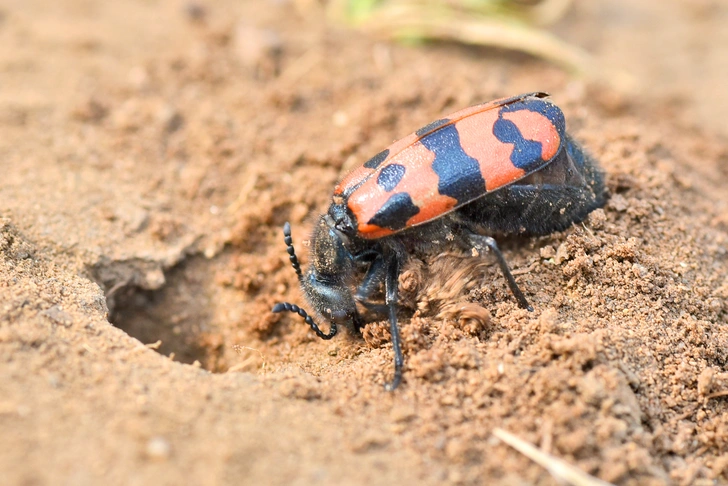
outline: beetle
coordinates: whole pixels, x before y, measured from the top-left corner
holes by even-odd
[[[321,339],[332,339],[341,324],[358,331],[369,321],[368,314],[388,318],[394,354],[394,377],[385,387],[393,391],[402,381],[403,358],[397,317],[399,273],[408,257],[416,252],[440,252],[448,244],[457,244],[464,249],[491,250],[520,308],[533,310],[514,278],[492,235],[539,236],[561,231],[582,220],[592,211],[605,203],[606,193],[603,174],[597,162],[567,133],[564,115],[541,91],[497,100],[467,108],[431,123],[393,144],[350,172],[335,187],[328,211],[318,219],[311,238],[309,268],[303,273],[294,248],[290,224],[286,222],[282,230],[290,261],[298,277],[304,295],[315,312],[330,324],[329,333],[324,333],[309,314],[299,306],[286,302],[275,304],[273,312],[289,311],[299,314]],[[383,291],[384,304],[375,300]]]

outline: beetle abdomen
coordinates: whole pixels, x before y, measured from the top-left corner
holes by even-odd
[[[458,210],[459,216],[491,233],[532,235],[536,236],[564,230],[574,223],[584,220],[590,212],[603,205],[606,199],[606,194],[603,175],[595,160],[575,141],[570,136],[566,135],[563,149],[553,162],[542,169],[514,183],[474,201]]]

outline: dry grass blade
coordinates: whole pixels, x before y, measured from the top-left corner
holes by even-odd
[[[361,27],[378,35],[404,39],[429,39],[448,40],[466,44],[487,46],[520,51],[549,61],[579,74],[591,74],[596,70],[592,58],[586,51],[562,41],[547,32],[522,23],[497,17],[493,18],[470,16],[454,13],[439,15],[399,5],[380,10],[374,17],[375,21],[366,24]]]
[[[610,486],[611,484],[588,474],[560,459],[546,453],[527,442],[500,428],[495,428],[492,434],[524,455],[549,471],[554,478],[567,484],[578,486]]]
[[[355,26],[380,38],[414,42],[429,40],[451,41],[465,44],[486,46],[522,52],[545,60],[561,67],[577,75],[604,81],[622,91],[629,92],[635,88],[636,80],[628,73],[606,69],[598,64],[586,50],[563,41],[540,27],[552,23],[562,17],[571,5],[572,0],[543,0],[535,2],[496,0],[483,0],[475,2],[464,0],[332,0],[327,7],[329,18],[335,21]]]

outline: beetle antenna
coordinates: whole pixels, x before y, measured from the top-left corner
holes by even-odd
[[[273,307],[272,312],[277,313],[284,311],[296,313],[305,319],[304,320],[321,339],[328,340],[334,337],[337,333],[337,326],[332,321],[329,333],[325,335],[307,312],[295,304],[284,302],[278,303]],[[303,278],[299,261],[296,255],[291,234],[291,227],[289,222],[285,222],[283,229],[284,241],[287,246],[287,250],[291,264],[297,275],[300,282]]]
[[[323,333],[316,323],[313,320],[311,316],[307,314],[305,310],[296,305],[285,302],[278,303],[273,307],[272,312],[276,313],[286,311],[296,313],[301,316],[316,334],[320,339],[328,340],[334,337],[337,333],[337,327],[335,323],[331,322],[330,330],[328,334]]]
[[[302,274],[300,264],[296,255],[291,234],[291,227],[289,222],[285,222],[283,227],[284,241],[286,243],[290,261],[300,281],[302,278]]]

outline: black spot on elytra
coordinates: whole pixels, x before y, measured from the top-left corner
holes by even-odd
[[[493,124],[493,133],[499,141],[514,145],[510,158],[514,166],[527,172],[532,168],[534,168],[542,163],[542,144],[537,141],[528,140],[524,138],[516,124],[511,121],[500,118]]]
[[[464,204],[486,193],[484,179],[477,160],[466,154],[463,149],[455,125],[451,125],[431,133],[422,139],[421,143],[428,149],[436,155],[432,167],[439,177],[438,190],[440,194],[455,198],[459,204]]]
[[[405,227],[408,220],[413,216],[419,213],[420,209],[414,204],[408,193],[398,193],[391,196],[387,201],[367,223],[396,231]]]
[[[553,124],[560,136],[563,137],[566,130],[564,114],[559,107],[548,101],[540,98],[530,97],[504,106],[500,108],[499,114],[518,111],[525,110],[541,114]]]
[[[525,140],[517,124],[503,118],[504,113],[523,111],[528,111],[542,115],[552,124],[561,139],[562,144],[566,133],[565,119],[562,111],[554,104],[540,98],[530,97],[502,107],[499,112],[499,119],[494,123],[493,132],[500,142],[513,144],[514,148],[511,157],[511,161],[515,166],[528,172],[540,166],[545,162],[542,158],[542,145],[539,141]]]
[[[371,158],[362,165],[369,169],[375,169],[386,159],[389,154],[389,149],[385,149]]]
[[[450,122],[450,120],[446,118],[436,120],[421,128],[414,133],[419,137],[425,135]]]
[[[405,166],[398,164],[390,164],[381,170],[377,178],[377,184],[384,190],[388,192],[392,191],[396,187],[403,177],[406,170]]]

